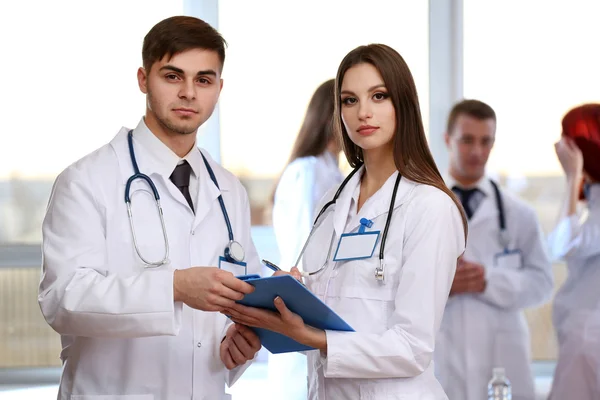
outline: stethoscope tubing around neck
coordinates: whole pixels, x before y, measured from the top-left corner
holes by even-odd
[[[295,266],[298,266],[304,254],[312,236],[316,229],[320,225],[323,220],[320,221],[321,216],[333,205],[335,205],[339,197],[346,186],[355,174],[359,171],[363,164],[361,163],[355,167],[351,173],[347,176],[341,184],[331,200],[324,205],[321,209],[314,221],[313,226],[296,261]],[[383,280],[383,262],[385,251],[385,244],[391,223],[397,192],[402,176],[399,172],[395,182],[384,230],[381,241],[379,255],[379,266],[376,270],[381,272],[381,278],[377,280]],[[328,253],[324,264],[318,270],[310,272],[304,272],[302,276],[311,276],[323,271],[327,264],[331,255],[333,241],[335,237],[335,233],[332,233],[332,239],[330,242]]]
[[[498,214],[499,236],[499,240],[502,247],[505,252],[509,251],[508,250],[508,240],[506,228],[506,221],[504,203],[498,185],[494,181],[490,179],[490,182],[494,191],[494,195]]]
[[[127,181],[124,195],[127,206],[134,243],[138,255],[146,264],[155,266],[162,265],[168,261],[168,241],[162,208],[160,204],[160,196],[156,187],[150,177],[140,172],[135,155],[133,144],[133,129],[128,132],[128,147],[134,173]],[[165,243],[165,256],[161,262],[150,262],[141,255],[137,245],[135,230],[133,226],[131,207],[130,189],[132,182],[136,179],[143,179],[150,187],[155,198],[161,221]],[[224,220],[227,228],[229,241],[228,245],[225,250],[225,258],[235,262],[242,262],[246,256],[242,246],[235,240],[231,223],[223,198],[222,194],[219,194],[218,199]],[[200,152],[205,166],[211,180],[220,192],[219,185],[213,170],[202,152]]]

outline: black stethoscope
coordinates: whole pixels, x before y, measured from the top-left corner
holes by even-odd
[[[385,225],[381,241],[379,256],[379,263],[375,269],[375,280],[383,282],[385,278],[385,274],[384,253],[387,236],[391,222],[395,201],[397,190],[401,179],[401,175],[398,171],[398,175],[396,179]],[[345,187],[350,180],[358,171],[362,166],[362,162],[348,175],[340,185],[333,198],[324,205],[316,217],[310,232],[294,265],[298,266],[302,257],[315,230],[320,224],[318,223],[321,216],[328,210],[330,206],[335,205],[337,200]],[[328,253],[323,264],[318,270],[311,272],[301,271],[302,276],[306,277],[315,275],[325,270],[327,266],[332,250],[335,238],[335,232],[332,232],[332,236],[330,241]]]
[[[509,239],[506,229],[505,213],[503,201],[498,185],[494,181],[490,179],[490,182],[494,190],[495,196],[496,205],[498,213],[499,233],[499,241],[505,252],[508,252]]]
[[[133,167],[134,173],[127,181],[124,196],[131,228],[134,246],[137,254],[148,268],[161,266],[165,264],[169,263],[169,251],[168,238],[164,221],[163,211],[160,202],[160,197],[157,188],[150,177],[140,172],[137,163],[133,146],[133,129],[128,132],[128,142],[129,152]],[[139,249],[137,242],[133,220],[131,206],[130,189],[132,182],[137,179],[143,179],[150,187],[154,196],[161,223],[164,241],[165,251],[162,259],[158,261],[151,261],[143,257]],[[218,197],[218,199],[222,213],[224,217],[228,232],[229,242],[224,251],[225,260],[232,262],[242,263],[245,257],[245,252],[241,244],[234,240],[233,232],[228,214],[221,193]],[[212,181],[218,189],[220,189],[216,178],[213,171],[204,155],[201,153],[204,163]]]

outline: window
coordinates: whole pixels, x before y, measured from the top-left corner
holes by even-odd
[[[68,165],[111,140],[122,126],[135,127],[145,110],[145,97],[137,88],[136,70],[142,64],[141,51],[144,35],[158,20],[182,13],[182,1],[158,0],[142,0],[87,2],[72,0],[40,1],[12,1],[0,3],[0,45],[4,54],[0,69],[3,98],[3,125],[0,149],[0,305],[0,368],[60,366],[60,342],[58,336],[44,321],[36,301],[40,274],[40,257],[41,225],[54,178]]]
[[[56,176],[68,165],[111,140],[122,126],[135,127],[145,110],[145,98],[137,86],[136,72],[141,63],[141,49],[144,36],[155,23],[164,18],[182,13],[183,1],[152,0],[85,2],[73,0],[4,2],[0,6],[0,41],[5,57],[0,66],[0,73],[3,77],[2,93],[11,95],[3,99],[3,130],[0,151],[0,243],[38,243],[41,239],[41,225],[52,184]]]
[[[592,0],[549,2],[540,0],[530,1],[488,1],[464,0],[464,94],[466,98],[475,98],[487,102],[495,109],[498,119],[496,143],[488,164],[490,172],[499,176],[500,180],[535,207],[544,229],[548,233],[555,223],[564,187],[562,171],[555,154],[553,144],[560,138],[562,117],[571,108],[583,102],[600,102],[600,54],[597,50],[597,17],[600,13],[600,3]],[[551,320],[551,302],[539,308],[526,311],[532,335],[533,358],[537,360],[554,360],[557,350]],[[554,266],[556,290],[563,284],[566,271],[561,263]]]
[[[259,225],[270,224],[270,197],[276,177],[284,168],[292,146],[303,119],[306,107],[314,91],[322,82],[335,77],[339,63],[348,52],[359,45],[374,43],[384,43],[396,49],[406,60],[416,81],[424,120],[427,130],[428,112],[428,2],[402,2],[374,0],[366,8],[364,1],[354,0],[283,2],[275,0],[255,0],[250,2],[219,2],[219,29],[229,44],[224,72],[224,86],[220,101],[221,151],[223,165],[237,175],[248,189],[253,213],[253,223]]]

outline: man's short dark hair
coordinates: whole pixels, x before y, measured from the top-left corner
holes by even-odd
[[[202,49],[215,51],[218,55],[221,62],[221,68],[225,60],[225,48],[227,44],[224,39],[214,28],[204,21],[197,18],[186,16],[174,16],[161,21],[152,28],[144,38],[142,52],[143,65],[147,72],[149,72],[153,64],[166,56],[169,58],[179,53],[192,49]]]
[[[454,128],[457,118],[461,115],[466,115],[479,120],[493,119],[496,123],[496,115],[494,110],[487,104],[479,100],[467,99],[455,104],[450,112],[447,123],[447,134],[451,134]]]

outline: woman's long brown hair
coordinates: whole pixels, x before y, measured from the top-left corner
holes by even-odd
[[[417,92],[413,77],[406,63],[399,53],[390,47],[382,44],[372,44],[365,46],[361,46],[348,53],[341,63],[336,76],[335,95],[334,130],[341,142],[347,159],[351,166],[355,167],[364,161],[362,149],[352,142],[344,126],[341,116],[341,87],[344,76],[347,70],[356,65],[363,63],[371,64],[378,70],[382,77],[395,109],[396,119],[396,130],[393,140],[395,166],[401,175],[412,181],[433,186],[445,192],[455,203],[461,213],[466,241],[468,230],[468,222],[464,211],[460,202],[444,182],[435,163],[427,142],[421,116]]]
[[[329,79],[321,84],[314,92],[308,105],[302,125],[297,135],[289,158],[286,164],[286,166],[298,158],[313,156],[319,156],[325,152],[331,140],[335,138],[333,131],[334,99],[334,95],[335,79]],[[277,186],[282,176],[278,176],[271,195],[271,203],[273,203]]]

